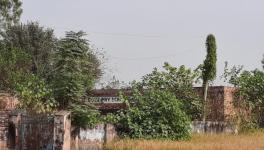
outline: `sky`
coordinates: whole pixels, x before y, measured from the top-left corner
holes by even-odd
[[[205,42],[207,34],[214,34],[217,42],[217,73],[219,77],[223,72],[225,61],[231,65],[242,65],[247,69],[261,68],[261,62],[264,52],[264,0],[169,0],[64,0],[22,0],[23,6],[22,22],[33,21],[37,21],[43,26],[53,28],[56,36],[63,37],[65,31],[84,31],[88,34],[86,38],[90,41],[91,45],[103,53],[105,57],[104,62],[105,73],[100,82],[104,82],[110,79],[113,75],[121,81],[129,82],[133,80],[139,80],[142,76],[151,72],[154,67],[161,68],[165,61],[176,67],[183,65],[191,68],[195,68],[202,63],[206,55]],[[214,85],[223,85],[224,83],[218,78]]]

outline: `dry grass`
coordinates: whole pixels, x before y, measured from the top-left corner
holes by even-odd
[[[112,143],[105,146],[105,150],[264,150],[264,132],[255,132],[257,133],[245,134],[235,135],[219,134],[215,134],[211,135],[207,134],[202,135],[194,135],[192,139],[189,141],[171,141],[149,140],[120,140]]]

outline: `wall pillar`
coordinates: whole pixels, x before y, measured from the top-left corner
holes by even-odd
[[[64,111],[60,111],[56,113],[55,112],[54,123],[54,142],[53,149],[56,150],[70,150],[71,144],[71,124],[70,112]]]

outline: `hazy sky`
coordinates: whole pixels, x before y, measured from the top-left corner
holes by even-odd
[[[160,68],[166,60],[174,66],[185,65],[194,68],[203,62],[205,55],[205,39],[208,34],[212,33],[216,36],[218,48],[218,75],[222,74],[224,66],[224,61],[228,61],[230,65],[244,65],[246,69],[261,68],[261,60],[264,53],[264,0],[23,0],[23,10],[22,21],[37,21],[44,26],[53,28],[57,36],[62,37],[65,31],[72,30],[76,31],[82,30],[88,33],[87,39],[97,48],[103,49],[108,60],[105,63],[107,68],[105,78],[106,79],[113,75],[123,81],[130,81],[136,79],[140,79],[141,76],[151,72],[154,66]],[[218,81],[217,84],[223,84]]]

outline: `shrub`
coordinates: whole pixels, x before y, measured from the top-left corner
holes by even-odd
[[[122,99],[126,101],[130,109],[121,111],[119,115],[119,130],[121,135],[126,136],[133,138],[158,139],[168,139],[179,140],[188,139],[190,136],[190,121],[188,117],[182,108],[183,105],[181,101],[177,99],[173,94],[165,90],[149,89],[142,94],[138,89],[139,88],[134,88],[132,97],[128,98],[122,97]]]

